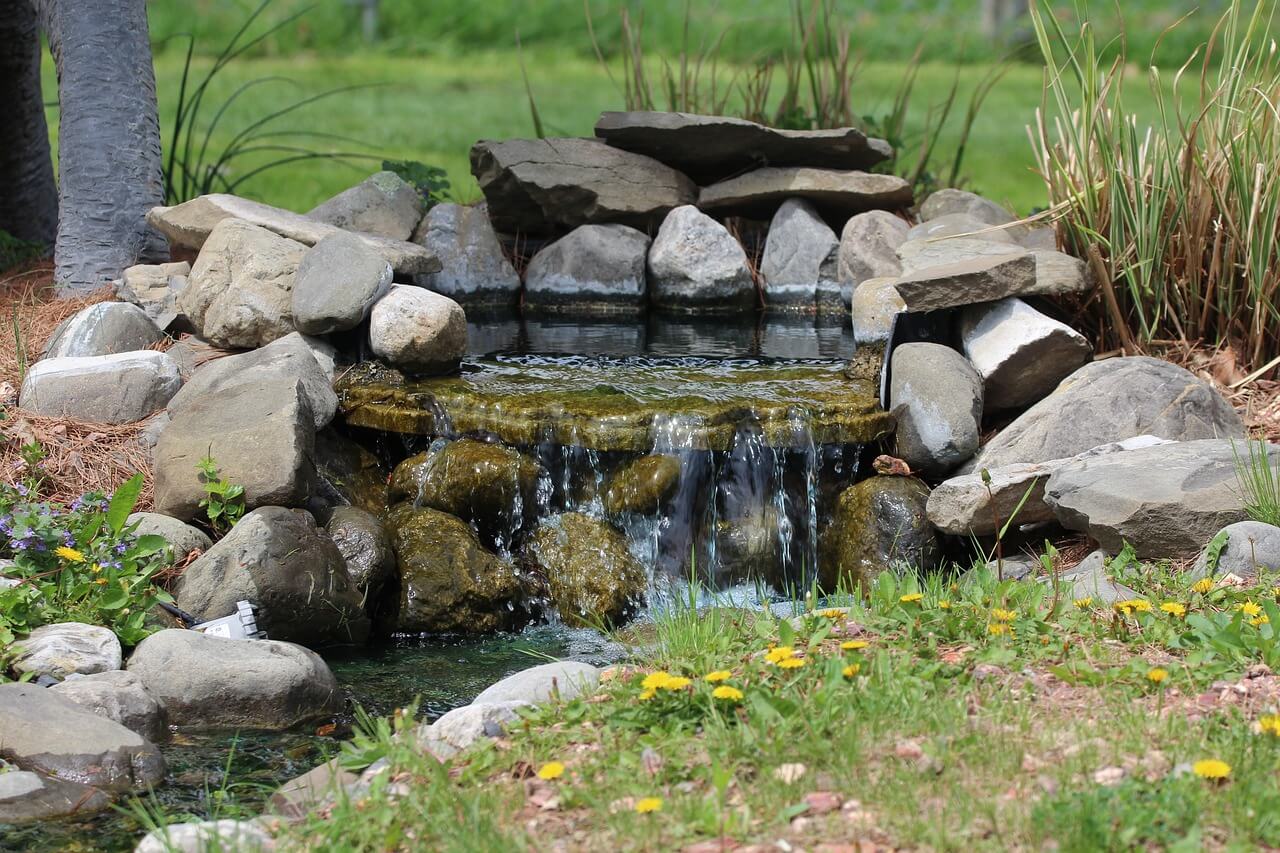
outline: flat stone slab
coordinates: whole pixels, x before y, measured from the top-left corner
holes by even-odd
[[[95,788],[28,771],[10,770],[0,774],[0,824],[19,823],[77,815],[87,815],[101,810],[109,804],[110,796]]]
[[[792,198],[808,199],[822,214],[835,218],[843,218],[859,212],[875,209],[894,209],[909,206],[913,199],[911,186],[900,177],[853,170],[839,170],[804,167],[766,167],[702,188],[697,204],[700,209],[720,215],[771,216],[782,203]]]
[[[994,301],[1026,293],[1035,284],[1036,268],[1035,258],[1029,252],[1017,255],[973,258],[927,268],[901,276],[895,285],[906,306],[906,310],[913,312],[924,312]]]
[[[595,126],[595,135],[615,147],[651,157],[681,171],[700,184],[712,183],[756,166],[806,166],[847,170],[868,168],[893,156],[892,147],[885,140],[869,137],[855,127],[817,130],[791,130],[775,129],[739,118],[660,111],[603,112]]]

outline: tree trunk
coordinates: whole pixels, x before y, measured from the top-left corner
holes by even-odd
[[[0,229],[20,239],[52,246],[56,235],[58,219],[58,202],[41,90],[40,61],[41,44],[35,11],[28,0],[6,0],[0,3],[0,113],[4,118],[0,122]]]
[[[59,166],[60,214],[55,252],[55,281],[64,293],[86,292],[120,275],[124,268],[140,261],[166,259],[168,250],[162,237],[145,223],[145,213],[163,202],[160,135],[145,0],[35,0],[57,69],[60,95]]]

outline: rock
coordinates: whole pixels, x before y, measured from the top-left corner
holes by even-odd
[[[770,225],[759,269],[764,280],[764,294],[767,307],[807,311],[838,311],[842,304],[838,298],[837,266],[839,243],[834,232],[819,216],[815,208],[804,199],[789,199],[780,206]]]
[[[899,277],[896,287],[909,311],[922,312],[994,301],[1010,296],[1025,294],[1034,282],[1036,270],[1035,258],[1029,253],[1015,255],[975,258],[928,268]]]
[[[187,284],[190,268],[190,263],[182,262],[136,265],[125,269],[115,292],[118,298],[142,309],[160,330],[167,329],[182,316],[176,306],[176,297]]]
[[[400,602],[394,630],[401,632],[459,633],[468,634],[489,633],[516,627],[524,615],[517,610],[526,596],[526,585],[513,566],[484,549],[471,527],[456,517],[431,509],[419,509],[402,502],[387,513],[386,523],[397,559],[400,581]]]
[[[883,140],[868,137],[858,129],[786,130],[771,128],[738,118],[673,112],[633,111],[602,113],[595,127],[595,135],[615,147],[651,157],[685,173],[700,184],[707,184],[759,166],[808,166],[839,169],[866,169],[892,156],[892,147]]]
[[[920,218],[924,221],[932,220],[951,215],[964,215],[988,225],[1001,225],[1014,221],[1015,217],[1007,210],[999,205],[972,192],[950,188],[946,188],[930,194],[920,206]]]
[[[1085,557],[1076,567],[1061,574],[1059,580],[1062,599],[1066,601],[1082,601],[1090,598],[1093,605],[1109,606],[1119,601],[1140,597],[1136,591],[1113,580],[1108,570],[1106,553],[1101,550],[1095,550]]]
[[[854,289],[851,302],[852,323],[855,343],[859,345],[885,343],[889,340],[895,317],[905,309],[905,305],[895,286],[896,278],[871,278],[863,281]]]
[[[0,767],[0,825],[54,819],[73,815],[79,817],[92,814],[107,807],[111,798],[104,792],[91,787],[35,773]]]
[[[631,554],[626,538],[606,522],[578,512],[567,512],[549,518],[540,525],[527,542],[525,555],[541,576],[547,579],[550,599],[562,621],[567,625],[589,627],[601,624],[618,624],[642,601],[648,584],[646,568]]]
[[[697,204],[700,209],[722,215],[758,216],[771,214],[787,199],[796,197],[808,200],[827,217],[839,219],[870,209],[892,209],[906,207],[912,203],[911,185],[897,176],[853,171],[799,167],[765,167],[701,188]]]
[[[494,227],[504,233],[548,234],[587,224],[619,223],[645,230],[658,222],[673,208],[695,202],[698,188],[683,174],[651,158],[627,152],[591,139],[551,138],[477,142],[471,149],[471,168],[485,196]]]
[[[64,681],[49,688],[61,696],[101,716],[114,721],[154,743],[162,742],[168,738],[167,720],[164,709],[157,700],[148,693],[141,680],[135,673],[117,669],[84,676],[70,676]]]
[[[393,172],[380,171],[329,199],[307,212],[308,217],[346,230],[374,235],[395,241],[408,241],[423,214],[424,203],[421,195],[416,188]]]
[[[1033,463],[1073,456],[1093,447],[1142,435],[1150,435],[1175,441],[1243,437],[1243,426],[1232,406],[1207,384],[1182,368],[1149,356],[1108,359],[1087,364],[1066,378],[1053,393],[1033,406],[987,443],[968,469],[991,468],[1021,462]]]
[[[863,282],[874,278],[897,277],[902,273],[902,266],[896,250],[907,238],[909,227],[901,217],[884,210],[873,210],[858,214],[848,219],[842,231],[838,253],[838,275],[843,299],[848,304],[856,287]]]
[[[520,278],[505,253],[491,222],[486,205],[470,206],[442,202],[431,208],[414,235],[414,241],[424,246],[441,260],[443,267],[441,271],[417,277],[416,284],[449,297],[465,305],[512,304],[518,300],[521,284]]]
[[[131,352],[146,349],[164,338],[163,333],[141,308],[126,302],[100,302],[83,309],[60,324],[48,340],[43,357],[48,359],[89,357]]]
[[[1045,488],[1045,500],[1063,527],[1089,534],[1107,553],[1117,554],[1127,541],[1140,559],[1195,558],[1204,546],[1222,528],[1246,518],[1236,472],[1236,454],[1244,451],[1229,440],[1202,440],[1166,444],[1074,462],[1052,472]],[[1280,457],[1280,445],[1268,446],[1273,466]]]
[[[1217,547],[1206,546],[1200,553],[1189,573],[1194,578],[1232,574],[1251,583],[1257,582],[1259,574],[1275,572],[1280,566],[1280,527],[1255,520],[1245,520],[1228,525],[1221,530],[1209,541],[1216,542],[1222,537],[1222,544]]]
[[[0,686],[0,757],[23,769],[112,792],[139,790],[159,783],[164,777],[165,763],[158,748],[137,734],[109,719],[97,715],[50,690],[30,684],[11,683]]]
[[[39,676],[44,675],[60,680],[72,674],[84,675],[119,670],[122,665],[122,646],[114,632],[107,628],[78,622],[65,622],[40,626],[16,644],[18,652],[11,664],[15,671]]]
[[[910,229],[907,235],[907,241],[930,240],[953,237],[964,237],[1012,245],[1016,245],[1016,241],[1003,229],[996,228],[967,214],[961,213],[952,213],[921,222]]]
[[[362,597],[356,589],[343,558],[334,542],[318,528],[308,512],[277,507],[263,507],[245,515],[229,533],[187,568],[176,585],[176,604],[202,621],[234,613],[238,600],[248,600],[256,606],[257,624],[271,638],[313,646],[329,643],[362,642],[368,634],[368,622],[362,610]]]
[[[358,775],[341,767],[336,757],[285,783],[273,793],[268,803],[268,812],[291,822],[299,822],[306,819],[321,808],[333,803],[360,779]]]
[[[19,399],[21,408],[42,417],[63,418],[92,423],[121,424],[137,422],[160,409],[179,391],[181,380],[176,363],[167,354],[149,350],[90,357],[45,359],[31,366],[24,377]]]
[[[212,545],[212,540],[201,530],[172,517],[155,512],[135,512],[128,516],[127,524],[136,525],[135,532],[136,536],[159,535],[170,544],[174,560],[180,560],[193,551],[207,551]]]
[[[755,303],[756,291],[744,249],[725,227],[692,206],[681,206],[671,211],[662,224],[649,252],[650,301],[658,307],[692,312],[725,313],[749,310]]]
[[[373,352],[396,366],[422,373],[450,372],[455,369],[466,349],[467,337],[466,319],[462,308],[452,299],[418,287],[393,285],[391,291],[376,303],[370,316],[370,341]]]
[[[392,501],[406,499],[420,506],[438,510],[478,524],[482,531],[496,531],[522,526],[536,514],[536,490],[543,470],[537,462],[516,450],[499,444],[464,438],[453,441],[436,441],[428,452],[414,456],[397,466],[392,473],[389,496]]]
[[[1025,407],[1045,397],[1066,377],[1090,359],[1093,349],[1084,337],[1069,326],[1043,314],[1016,297],[994,303],[970,306],[962,311],[959,328],[965,354],[984,381],[984,410],[988,413]]]
[[[968,260],[1016,257],[1027,253],[1027,249],[1017,245],[976,238],[954,237],[940,240],[908,240],[896,248],[903,274],[923,273],[933,268]],[[1094,283],[1083,260],[1058,251],[1038,249],[1030,252],[1035,260],[1035,279],[1017,295],[1061,296],[1085,292],[1093,288]]]
[[[374,304],[390,290],[393,276],[391,264],[354,234],[340,232],[326,237],[305,252],[297,269],[291,297],[291,310],[295,328],[309,335],[318,335],[355,328],[367,318]]]
[[[557,696],[566,701],[594,691],[600,677],[600,670],[589,664],[572,661],[559,661],[532,667],[502,679],[481,692],[473,701],[474,705],[521,701],[536,704],[544,703]]]
[[[356,507],[340,506],[334,509],[326,527],[327,531],[344,559],[348,571],[357,589],[364,594],[366,601],[377,598],[377,593],[395,578],[396,562],[390,539],[378,518],[370,512]]]
[[[171,824],[147,833],[134,849],[134,853],[215,853],[232,850],[238,853],[267,853],[276,849],[275,842],[263,826],[256,822],[231,819]]]
[[[647,301],[646,260],[651,240],[644,233],[624,225],[583,225],[536,253],[528,265],[525,276],[525,307],[555,313],[639,313],[645,309]]]
[[[176,417],[196,401],[213,401],[235,389],[268,381],[283,384],[296,383],[305,394],[315,429],[321,429],[332,421],[337,407],[337,398],[332,388],[332,383],[304,336],[295,332],[276,340],[265,346],[245,353],[214,359],[199,367],[183,388],[170,402],[168,409],[171,417]]]
[[[324,238],[341,230],[331,225],[306,216],[228,194],[209,194],[175,206],[153,208],[147,215],[147,221],[166,235],[172,245],[192,249],[201,249],[218,223],[229,218],[243,220],[310,247]],[[409,275],[437,271],[441,263],[422,247],[412,243],[361,233],[360,238],[380,253],[398,274]]]
[[[829,593],[841,588],[853,591],[870,584],[881,571],[927,572],[936,568],[942,556],[940,541],[925,515],[929,489],[923,482],[911,477],[877,476],[860,482],[842,492],[819,542],[819,584]]]
[[[223,479],[244,487],[246,506],[300,506],[306,502],[316,477],[314,465],[314,417],[302,383],[294,379],[265,376],[257,381],[232,387],[217,394],[198,398],[176,413],[160,435],[153,453],[156,511],[188,521],[200,513],[199,502],[206,494],[197,477],[197,464],[208,455],[214,459]]]
[[[164,707],[169,723],[182,729],[239,729],[276,731],[288,729],[306,721],[341,713],[344,707],[343,695],[332,672],[317,654],[297,644],[273,640],[248,640],[228,639],[182,629],[164,629],[144,639],[130,656],[127,671],[137,676],[151,695]]]
[[[940,344],[928,343],[909,343],[898,346],[892,353],[890,405],[897,422],[897,456],[905,460],[912,469],[931,477],[944,475],[971,457],[978,448],[983,401],[982,382],[976,371],[958,352]]]
[[[336,348],[325,339],[306,335],[298,335],[320,367],[331,388],[336,375],[339,354]]]
[[[429,726],[420,727],[417,733],[417,742],[440,761],[446,761],[483,739],[501,737],[505,732],[507,726],[519,720],[518,709],[533,706],[529,701],[516,700],[500,702],[475,703],[449,711]]]
[[[612,474],[603,498],[604,509],[610,516],[624,513],[651,514],[657,512],[663,501],[673,494],[678,484],[681,472],[681,464],[679,458],[673,455],[653,454],[639,457],[626,463]]]

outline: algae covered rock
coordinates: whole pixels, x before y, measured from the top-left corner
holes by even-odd
[[[821,534],[819,549],[819,581],[825,590],[833,590],[841,583],[850,588],[869,583],[877,573],[886,570],[905,570],[926,571],[936,567],[941,555],[939,538],[925,514],[929,488],[916,478],[879,476],[858,483],[841,493],[828,526]]]
[[[625,538],[608,523],[581,513],[569,512],[547,519],[530,537],[525,556],[547,580],[550,598],[564,624],[590,626],[602,622],[617,622],[624,618],[635,602],[642,598],[647,585],[647,576],[643,565],[630,553]]]
[[[391,501],[408,500],[420,506],[445,512],[484,527],[517,525],[525,517],[532,517],[533,504],[541,469],[536,461],[509,447],[472,439],[462,439],[451,442],[436,441],[426,453],[416,455],[398,465],[393,472],[390,487]]]
[[[462,633],[468,634],[489,633],[516,627],[524,616],[520,604],[526,598],[527,586],[514,566],[484,549],[473,530],[463,521],[451,515],[429,508],[416,508],[408,503],[401,503],[389,511],[385,520],[396,556],[400,583],[399,610],[394,622],[394,630],[401,632]]]
[[[603,501],[605,510],[612,516],[626,512],[644,514],[656,512],[663,500],[670,496],[677,486],[681,470],[680,460],[674,455],[654,454],[640,457],[623,465],[611,476]]]

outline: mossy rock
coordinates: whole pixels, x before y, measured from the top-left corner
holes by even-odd
[[[925,512],[930,489],[918,479],[908,477],[876,476],[856,484],[841,493],[826,529],[821,534],[819,548],[819,582],[826,591],[833,591],[840,584],[849,589],[867,585],[879,573],[886,570],[905,571],[929,571],[936,568],[941,557],[941,543]]]
[[[716,557],[719,565],[715,584],[728,584],[762,582],[780,588],[784,580],[781,573],[783,560],[777,511],[770,506],[761,511],[736,519],[718,521],[715,526],[716,544]]]
[[[650,514],[656,512],[663,501],[674,492],[679,481],[681,470],[680,460],[673,455],[654,454],[640,457],[625,464],[612,474],[603,499],[604,510],[611,515],[625,513]]]
[[[400,584],[399,605],[393,629],[402,632],[483,634],[516,628],[524,619],[523,603],[528,600],[532,586],[510,561],[503,560],[483,548],[471,527],[457,517],[429,508],[416,508],[404,502],[389,510],[385,520],[395,554]]]
[[[423,507],[439,510],[486,527],[510,526],[533,516],[537,486],[543,470],[537,462],[512,448],[473,439],[461,439],[450,442],[436,442],[429,451],[410,458],[396,466],[392,474],[389,492],[391,501],[407,500]]]
[[[571,512],[553,517],[543,522],[531,536],[525,551],[526,560],[546,579],[550,599],[565,624],[572,626],[592,626],[602,623],[617,623],[623,620],[643,598],[647,587],[647,574],[644,567],[630,552],[625,537],[606,522],[581,513]]]
[[[320,479],[340,500],[332,500],[336,504],[345,503],[375,514],[381,513],[387,506],[387,473],[377,458],[363,446],[332,429],[325,429],[316,434],[316,466]]]

